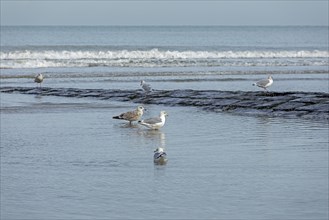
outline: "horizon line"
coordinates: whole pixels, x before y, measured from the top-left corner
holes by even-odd
[[[329,25],[329,24],[276,24],[0,24],[1,27],[8,26],[59,26],[66,27],[64,26],[70,27],[74,26],[97,27],[108,27],[112,26],[113,27],[123,27],[121,26],[128,27],[190,27],[199,27],[197,26],[204,27],[211,27],[222,26],[233,27],[250,26],[254,27],[258,26],[259,27],[280,26],[284,27],[295,26],[318,26],[328,27]]]

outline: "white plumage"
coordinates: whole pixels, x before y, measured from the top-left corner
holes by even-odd
[[[168,114],[164,111],[161,111],[159,117],[155,117],[139,121],[137,122],[140,124],[148,128],[153,129],[159,129],[164,126],[165,122],[165,119]]]
[[[42,81],[43,83],[44,78],[42,74],[40,73],[35,77],[34,82],[35,82],[40,84],[40,88],[41,86]]]

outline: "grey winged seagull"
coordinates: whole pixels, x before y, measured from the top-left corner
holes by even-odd
[[[138,123],[150,129],[155,129],[155,130],[159,129],[164,126],[165,122],[166,115],[167,116],[168,116],[167,112],[163,111],[161,111],[159,116],[157,117],[149,118],[144,120],[138,121]]]
[[[148,93],[152,91],[151,85],[146,83],[144,80],[141,80],[141,81],[140,85],[145,92]]]
[[[39,83],[41,89],[41,83],[43,82],[44,78],[42,74],[40,73],[35,77],[34,82]]]
[[[266,79],[264,79],[257,82],[253,84],[253,86],[257,86],[264,89],[266,92],[267,90],[267,88],[271,86],[273,84],[273,80],[272,76],[270,76]]]

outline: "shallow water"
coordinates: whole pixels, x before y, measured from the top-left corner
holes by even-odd
[[[33,86],[33,77],[38,73],[42,73],[45,77],[44,85],[51,87],[109,88],[138,88],[139,80],[145,80],[153,85],[155,89],[193,89],[202,90],[206,89],[254,91],[260,89],[250,86],[256,81],[272,75],[275,80],[270,90],[277,91],[295,91],[328,92],[328,28],[324,26],[315,27],[307,26],[210,26],[139,26],[135,27],[119,26],[95,26],[91,27],[83,26],[68,27],[58,26],[41,27],[35,26],[6,26],[1,28],[1,50],[0,55],[1,83],[6,86]]]
[[[138,218],[145,219],[328,219],[328,122],[314,122],[309,120],[262,117],[249,117],[224,113],[213,113],[189,107],[173,107],[149,105],[145,106],[148,110],[143,117],[150,117],[158,114],[160,110],[166,110],[169,114],[166,124],[160,131],[151,131],[137,125],[129,126],[124,122],[111,119],[115,115],[134,108],[136,104],[97,100],[90,98],[69,98],[1,93],[1,219],[134,219]],[[153,165],[153,150],[158,146],[165,147],[168,157],[168,163],[164,166]]]
[[[145,118],[158,115],[160,110],[166,110],[169,114],[166,124],[160,131],[151,131],[137,125],[129,126],[124,122],[111,119],[115,115],[136,108],[136,104],[129,102],[119,102],[94,98],[62,97],[0,93],[1,99],[1,206],[0,219],[7,219],[328,219],[328,121],[279,118],[273,118],[266,114],[251,116],[206,111],[191,107],[171,107],[159,105],[146,105]],[[1,27],[0,78],[2,87],[36,87],[33,78],[39,72],[46,77],[42,86],[50,88],[105,89],[138,90],[140,80],[146,80],[155,90],[173,90],[182,89],[236,91],[260,91],[251,84],[270,75],[275,79],[269,91],[282,92],[300,91],[305,92],[328,92],[328,27],[292,27],[200,27],[196,26],[176,27],[31,27]],[[153,150],[158,147],[164,147],[168,155],[168,163],[164,166],[153,165]]]
[[[105,76],[81,77],[65,77],[53,78],[44,73],[45,77],[43,84],[44,87],[61,88],[101,89],[121,89],[125,90],[136,89],[141,89],[140,84],[140,80],[144,80],[151,85],[153,89],[162,90],[188,89],[199,90],[243,91],[262,91],[263,89],[251,85],[257,81],[266,78],[267,76],[257,74],[225,75],[210,74],[208,75],[200,74],[182,75],[178,74],[158,75],[140,76],[142,75]],[[324,92],[328,93],[329,89],[328,85],[329,79],[328,73],[319,73],[317,74],[278,74],[273,76],[274,80],[273,85],[267,90],[278,92],[298,91],[309,92]],[[6,78],[1,80],[1,86],[22,87],[36,87],[36,85],[31,77],[25,77],[23,78]]]

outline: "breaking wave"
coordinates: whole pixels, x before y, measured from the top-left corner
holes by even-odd
[[[296,51],[174,51],[166,50],[153,49],[149,50],[110,50],[106,51],[94,50],[83,51],[65,50],[58,51],[54,50],[39,50],[9,51],[0,53],[0,57],[1,61],[0,68],[30,68],[53,67],[93,67],[97,66],[128,67],[155,67],[178,66],[319,66],[328,65],[329,52],[317,50],[309,51],[304,50]]]

